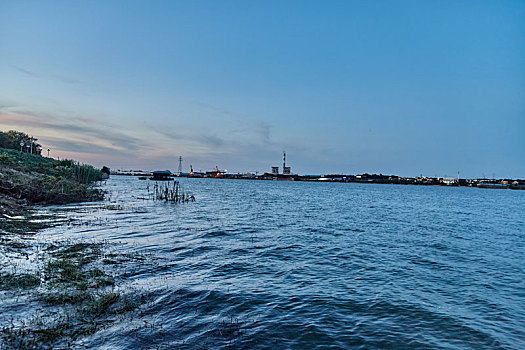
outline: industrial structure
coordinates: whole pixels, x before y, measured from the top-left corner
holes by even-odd
[[[291,169],[290,167],[286,167],[286,154],[284,150],[283,152],[283,174],[286,175],[290,175],[291,173]]]
[[[180,156],[179,158],[178,173],[179,178],[182,174],[182,156]]]
[[[286,164],[286,154],[284,150],[283,152],[283,175],[291,175],[291,167],[287,167]],[[272,171],[271,174],[274,175],[279,175],[279,167],[272,167]]]

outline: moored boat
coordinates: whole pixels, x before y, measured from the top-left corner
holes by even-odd
[[[483,188],[500,189],[507,189],[511,186],[507,183],[505,182],[497,183],[493,183],[481,182],[477,184],[478,189],[479,188]]]
[[[517,190],[525,190],[525,184],[522,184],[517,181],[513,182],[510,186],[510,189]]]
[[[152,174],[154,176],[150,177],[150,180],[161,181],[165,181],[174,180],[169,178],[172,175],[170,171],[166,170],[164,171],[153,171]]]

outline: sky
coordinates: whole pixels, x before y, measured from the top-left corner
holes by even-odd
[[[114,169],[177,170],[179,156],[183,157],[183,171],[218,168],[232,172],[269,172],[272,166],[282,166],[282,151],[287,152],[287,165],[299,174],[378,173],[406,176],[436,176],[499,177],[525,178],[525,1],[317,1],[313,0],[289,1],[15,1],[0,1],[0,130],[20,129],[36,137],[52,157],[71,158],[98,166],[107,165]]]

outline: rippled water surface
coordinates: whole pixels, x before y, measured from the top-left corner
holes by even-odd
[[[147,291],[152,297],[139,320],[127,319],[86,339],[84,345],[117,348],[151,347],[188,348],[351,348],[525,348],[525,191],[359,184],[202,179],[182,179],[183,188],[197,197],[195,203],[175,204],[146,200],[148,181],[116,176],[107,181],[108,201],[103,204],[91,203],[49,209],[80,220],[78,225],[58,226],[40,233],[41,239],[105,241],[121,253],[138,254],[148,259],[128,265],[118,283],[125,289]]]

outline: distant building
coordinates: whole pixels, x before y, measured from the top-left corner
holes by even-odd
[[[282,175],[291,175],[291,167],[287,167],[286,164],[286,154],[287,153],[283,152],[283,171]],[[276,177],[280,178],[280,177],[276,175],[280,175],[278,166],[273,166],[272,168],[271,175],[275,175],[273,176]],[[289,178],[289,176],[286,176],[286,178]]]
[[[457,180],[459,179],[454,178],[446,177],[441,179],[441,182],[446,185],[453,185],[460,181]]]

